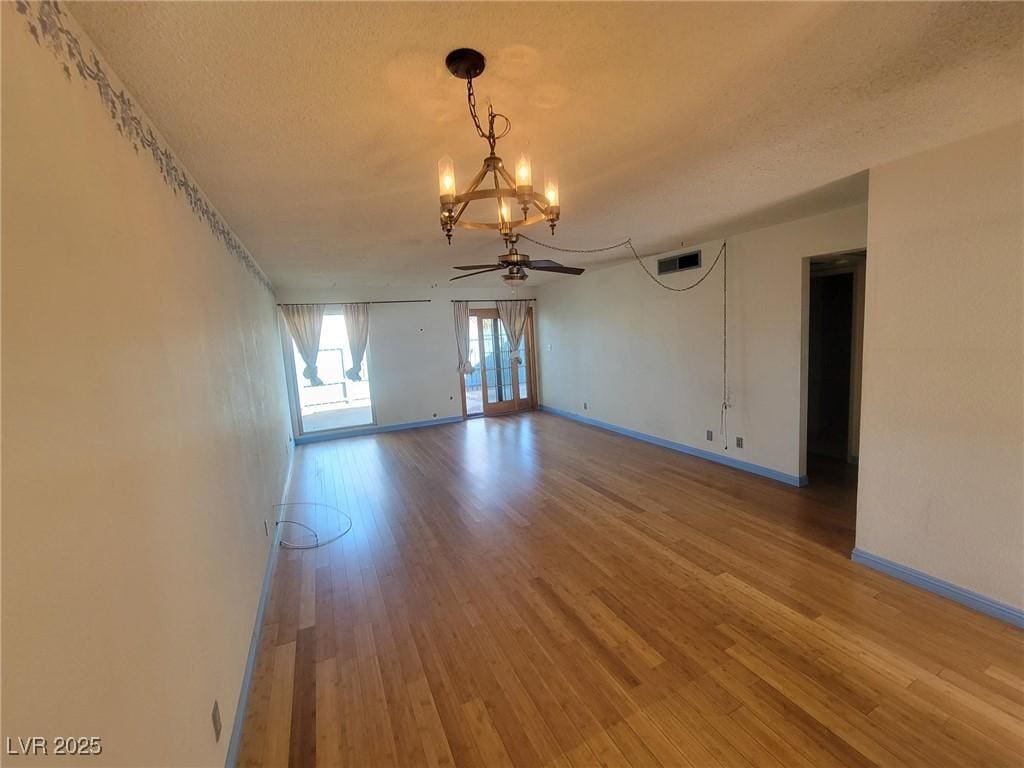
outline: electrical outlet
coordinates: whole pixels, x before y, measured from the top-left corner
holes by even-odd
[[[583,408],[584,410],[588,410],[588,404],[585,400],[583,403]]]
[[[211,714],[211,718],[215,737],[215,741],[219,741],[222,728],[221,718],[219,708],[219,704],[217,700],[215,700]]]
[[[433,418],[437,418],[438,414],[437,413],[433,413]]]
[[[744,446],[744,441],[742,437],[736,437],[736,447],[742,449]]]
[[[269,538],[270,534],[270,525],[268,520],[264,519],[265,536]]]
[[[706,433],[706,440],[709,441],[713,441],[713,431],[711,430],[707,430]]]

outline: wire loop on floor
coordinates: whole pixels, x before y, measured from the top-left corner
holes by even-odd
[[[279,543],[283,548],[300,550],[317,548],[331,543],[338,540],[351,530],[353,526],[352,518],[334,506],[315,502],[289,502],[274,505],[274,509],[279,509],[297,507],[315,507],[330,510],[337,514],[340,532],[322,540],[319,534],[311,525],[294,519],[282,518],[275,521],[275,528],[285,524],[294,525],[308,530],[313,536],[313,544],[298,543],[284,539],[283,532]]]

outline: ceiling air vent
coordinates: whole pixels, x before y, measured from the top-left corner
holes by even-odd
[[[663,275],[685,270],[699,268],[701,265],[701,250],[696,250],[659,259],[657,263],[657,271],[658,275]]]

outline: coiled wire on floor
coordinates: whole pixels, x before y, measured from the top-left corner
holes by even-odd
[[[331,513],[326,517],[334,517],[337,521],[337,532],[330,530],[326,532],[319,532],[310,524],[294,519],[282,517],[274,522],[275,527],[286,525],[296,526],[306,530],[312,535],[313,539],[312,543],[308,543],[290,540],[285,538],[284,531],[289,529],[283,529],[279,544],[284,548],[301,550],[313,549],[327,545],[341,538],[351,530],[353,525],[352,518],[338,508],[331,505],[315,502],[289,502],[274,505],[275,510],[290,508],[315,508],[327,510]]]

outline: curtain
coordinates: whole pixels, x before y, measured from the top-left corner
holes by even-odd
[[[496,302],[498,315],[510,343],[512,351],[512,362],[520,363],[524,362],[518,355],[518,350],[524,330],[527,315],[528,301],[514,301],[500,300]]]
[[[297,305],[281,305],[281,309],[293,340],[306,366],[302,374],[314,386],[320,386],[324,383],[318,378],[316,365],[323,317],[325,308],[325,304],[301,304]]]
[[[352,367],[345,372],[346,377],[352,381],[361,381],[360,371],[368,342],[369,308],[369,303],[342,304],[350,350],[352,355]]]
[[[456,340],[458,353],[458,372],[462,374],[473,374],[473,366],[470,361],[469,332],[469,301],[464,301],[453,301]]]

